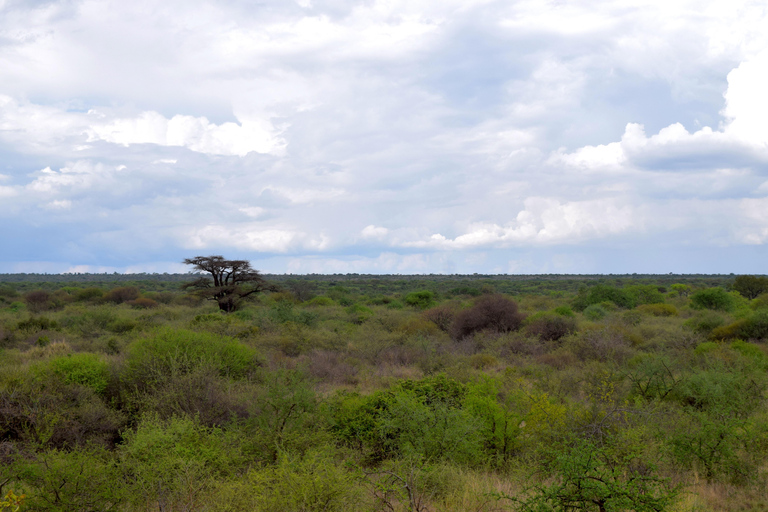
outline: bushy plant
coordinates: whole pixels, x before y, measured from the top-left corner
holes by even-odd
[[[547,341],[555,341],[560,339],[567,335],[576,331],[576,322],[574,318],[551,313],[542,312],[527,318],[526,321],[527,324],[526,329],[529,335],[538,337],[542,340]]]
[[[720,311],[729,311],[733,310],[735,303],[734,298],[727,291],[720,287],[716,287],[697,291],[691,297],[691,306],[695,309],[706,309]]]
[[[222,377],[234,379],[242,379],[255,374],[261,364],[261,360],[255,351],[235,339],[217,336],[206,332],[196,332],[180,329],[163,328],[153,336],[135,341],[128,346],[127,351],[126,369],[123,375],[125,382],[140,388],[161,383],[170,375],[187,374],[202,368],[209,368]]]
[[[408,293],[403,300],[408,305],[423,310],[430,308],[435,304],[435,295],[432,291],[425,290]]]
[[[503,333],[518,330],[522,325],[526,315],[519,312],[517,303],[501,294],[487,295],[479,297],[471,308],[458,312],[451,328],[451,335],[456,339],[462,339],[478,331],[487,330],[498,333]]]
[[[103,394],[106,390],[109,383],[110,376],[110,372],[108,363],[100,358],[96,354],[88,353],[77,353],[55,358],[47,362],[47,367],[67,384],[81,384],[91,389],[98,394]]]
[[[678,314],[677,308],[670,304],[662,304],[646,304],[638,306],[636,310],[642,313],[658,317],[677,316]]]
[[[593,304],[583,309],[583,316],[589,320],[598,321],[604,318],[608,313],[602,305],[598,304]]]

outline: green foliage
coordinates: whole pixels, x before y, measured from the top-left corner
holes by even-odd
[[[378,392],[366,397],[351,393],[338,394],[330,403],[331,430],[336,438],[361,451],[373,462],[395,457],[448,461],[473,465],[504,462],[514,451],[517,419],[495,400],[497,389],[491,381],[468,387],[442,375],[422,379],[402,381],[388,390]]]
[[[746,339],[768,339],[768,311],[764,310],[758,310],[746,318],[739,319],[731,324],[713,329],[710,335],[716,339],[733,339],[737,338]]]
[[[274,465],[250,469],[246,474],[225,484],[220,484],[213,497],[217,510],[223,512],[272,512],[278,510],[288,512],[338,512],[358,509],[359,493],[356,487],[356,475],[345,470],[330,454],[316,450],[301,457],[288,453],[282,453]]]
[[[124,482],[120,469],[113,462],[111,454],[102,448],[82,447],[78,450],[68,451],[54,449],[17,458],[14,464],[15,473],[18,479],[28,490],[24,508],[42,512],[101,511],[117,510],[127,500],[127,490],[125,485],[119,485],[118,482]]]
[[[637,307],[636,310],[642,313],[650,315],[659,317],[663,317],[678,316],[678,310],[673,305],[669,304],[645,304]]]
[[[636,298],[626,290],[602,284],[597,284],[588,289],[579,290],[579,293],[572,303],[572,307],[579,312],[585,310],[588,306],[608,302],[612,303],[619,307],[629,309],[633,308],[636,304]]]
[[[633,285],[624,288],[624,292],[630,297],[632,302],[636,305],[641,305],[660,304],[664,303],[664,295],[659,290],[657,285]]]
[[[48,362],[48,366],[52,372],[63,380],[66,384],[78,384],[83,385],[91,389],[98,394],[103,394],[106,390],[109,383],[110,376],[109,365],[95,354],[89,353],[77,353],[55,358]]]
[[[695,309],[706,309],[727,312],[733,310],[735,303],[734,298],[726,291],[722,288],[716,287],[697,291],[691,297],[691,306]]]
[[[744,481],[753,477],[760,459],[759,454],[749,448],[755,443],[756,432],[751,425],[750,416],[761,404],[766,385],[764,377],[751,372],[716,367],[689,375],[676,388],[672,396],[683,405],[683,417],[671,437],[670,442],[673,456],[682,464],[699,469],[709,481],[722,477],[734,481]]]
[[[420,291],[412,292],[405,296],[404,301],[407,305],[423,310],[430,308],[436,304],[435,295],[432,291],[424,290]]]
[[[336,304],[333,299],[329,297],[325,296],[317,296],[307,301],[307,304],[313,306],[332,306]]]
[[[136,428],[123,433],[124,440],[117,453],[122,469],[129,478],[123,485],[128,493],[128,498],[134,507],[165,510],[196,509],[207,503],[209,493],[216,478],[231,476],[244,465],[245,461],[242,451],[222,429],[204,427],[195,418],[181,417],[164,420],[151,416],[142,419]]]
[[[698,333],[704,334],[706,335],[710,333],[716,328],[722,326],[725,322],[725,318],[721,315],[712,311],[702,311],[684,322],[684,326]]]
[[[738,292],[744,297],[748,299],[754,299],[763,293],[768,292],[768,277],[763,276],[741,275],[735,278],[732,288]]]
[[[667,510],[675,501],[678,491],[657,474],[654,465],[637,450],[632,450],[627,453],[616,452],[609,446],[603,446],[589,439],[574,439],[566,450],[554,452],[550,469],[552,481],[532,486],[525,497],[508,497],[520,512],[569,512],[577,510],[581,512],[619,512],[630,510],[637,512],[656,512]]]
[[[306,373],[300,370],[277,369],[266,374],[263,385],[254,398],[252,413],[249,422],[253,430],[258,450],[263,457],[273,462],[277,461],[279,454],[287,450],[305,450],[314,444],[317,438],[313,423],[318,402],[318,398]]]
[[[598,304],[593,304],[583,309],[583,316],[589,320],[598,321],[604,318],[608,313],[602,305]]]
[[[235,339],[217,336],[206,332],[196,332],[180,329],[163,328],[151,337],[135,341],[128,346],[124,382],[139,388],[161,384],[168,376],[190,373],[201,368],[210,368],[222,377],[233,379],[242,379],[254,375],[262,364],[256,352]]]
[[[554,309],[553,312],[559,315],[567,317],[573,317],[576,315],[575,314],[571,308],[572,307],[565,305],[567,306],[560,306]]]
[[[687,297],[689,294],[691,289],[690,285],[677,283],[672,285],[671,286],[672,291],[676,293],[679,297],[683,297],[683,296]]]

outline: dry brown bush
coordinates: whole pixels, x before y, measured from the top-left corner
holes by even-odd
[[[457,314],[452,326],[451,331],[453,338],[458,340],[480,331],[485,330],[502,333],[518,330],[522,325],[525,315],[519,312],[517,304],[512,300],[500,294],[482,296],[477,299],[474,306]]]
[[[24,298],[28,308],[35,313],[48,310],[53,306],[51,294],[47,291],[43,290],[30,291],[24,295]]]
[[[121,287],[115,288],[106,293],[103,297],[105,301],[112,302],[120,304],[126,302],[137,299],[139,296],[139,290],[135,287],[129,286],[127,287]]]
[[[345,357],[342,353],[323,350],[313,350],[309,355],[309,370],[311,375],[324,383],[339,384],[353,384],[357,383],[357,368],[345,361]]]

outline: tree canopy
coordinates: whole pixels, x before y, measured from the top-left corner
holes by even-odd
[[[263,279],[258,271],[252,268],[250,262],[245,260],[228,260],[219,255],[215,256],[200,256],[185,259],[184,264],[192,265],[197,273],[201,274],[199,278],[183,285],[183,289],[191,289],[197,294],[209,300],[216,300],[221,311],[230,312],[235,311],[246,297],[273,288],[268,282]]]

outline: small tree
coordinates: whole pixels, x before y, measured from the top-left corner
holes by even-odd
[[[768,291],[768,277],[748,275],[741,275],[736,277],[732,286],[734,290],[738,291],[743,296],[748,299],[753,299],[762,293]]]
[[[209,300],[216,300],[221,311],[230,312],[235,311],[246,297],[267,290],[274,290],[275,287],[267,283],[261,276],[258,271],[252,268],[250,262],[243,260],[227,260],[220,256],[197,256],[199,257],[185,259],[184,264],[192,265],[197,273],[207,273],[211,276],[202,275],[194,281],[183,285],[183,289],[191,289],[196,294]]]

